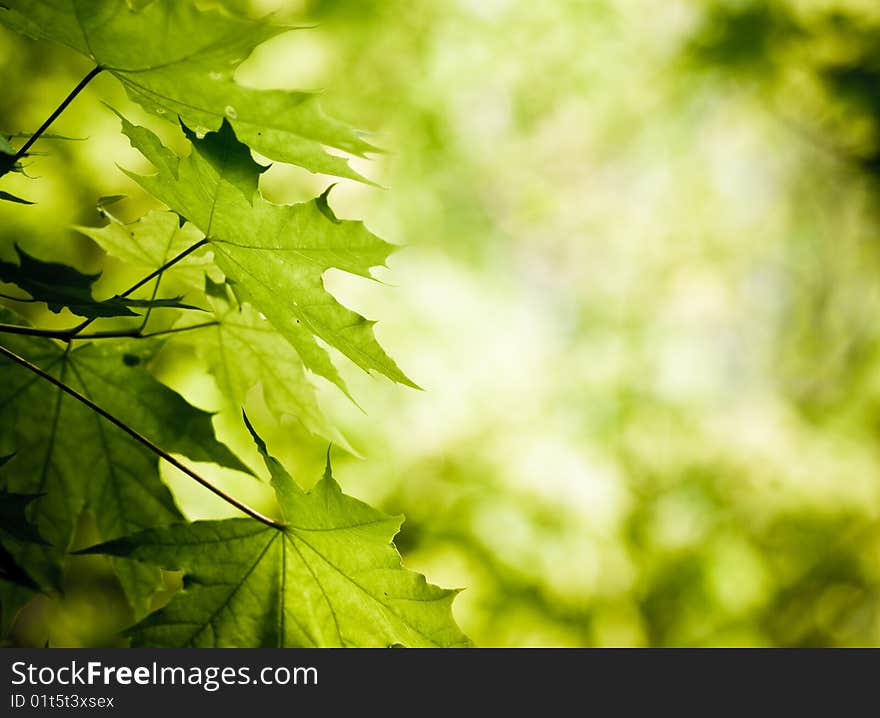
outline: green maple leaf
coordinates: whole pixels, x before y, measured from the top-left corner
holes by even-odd
[[[405,385],[415,386],[388,356],[375,339],[372,322],[340,304],[324,287],[323,275],[331,267],[369,278],[371,268],[383,265],[394,248],[368,231],[362,222],[336,219],[328,205],[326,193],[312,202],[290,205],[275,205],[260,197],[258,189],[259,174],[266,169],[254,162],[247,147],[239,142],[226,122],[219,131],[199,138],[187,131],[193,149],[190,155],[182,158],[162,145],[157,135],[122,118],[123,130],[133,145],[159,170],[154,176],[126,173],[162,202],[200,228],[211,242],[216,263],[229,279],[237,295],[260,311],[296,350],[305,367],[344,388],[344,384],[326,351],[315,339],[321,339],[367,371],[375,371]]]
[[[268,407],[278,419],[288,414],[299,421],[310,432],[349,449],[347,442],[328,422],[318,404],[315,390],[299,358],[288,342],[249,304],[237,304],[226,283],[213,283],[209,278],[206,290],[217,324],[195,333],[181,334],[180,338],[191,343],[213,376],[228,406],[236,410],[245,405],[248,390],[260,383],[264,399]]]
[[[206,276],[215,266],[210,257],[191,254],[166,272],[190,286],[205,287],[217,324],[191,334],[182,334],[178,340],[189,341],[206,364],[228,406],[237,410],[246,403],[246,395],[253,386],[262,383],[265,402],[279,419],[285,415],[293,416],[309,431],[339,445],[348,446],[343,437],[330,426],[318,405],[314,387],[308,379],[301,361],[290,345],[248,304],[238,305],[224,281],[215,281]],[[191,223],[180,224],[178,214],[166,211],[152,211],[132,224],[121,224],[105,211],[112,221],[102,228],[76,227],[111,255],[135,265],[154,270],[204,237]]]
[[[77,315],[90,318],[128,316],[138,316],[131,307],[165,307],[191,309],[197,308],[180,302],[180,298],[143,300],[124,297],[114,297],[100,301],[92,297],[92,286],[101,275],[82,273],[72,267],[60,263],[44,262],[31,256],[16,245],[19,260],[18,264],[0,260],[0,281],[14,284],[31,295],[32,300],[45,302],[50,310],[58,314],[64,307]]]
[[[346,440],[330,426],[318,404],[314,388],[299,357],[289,343],[272,328],[268,321],[248,304],[238,304],[221,275],[218,282],[209,277],[217,270],[210,257],[191,254],[166,272],[189,286],[204,288],[217,325],[181,335],[176,340],[191,343],[212,374],[227,405],[236,410],[245,405],[248,390],[262,382],[264,399],[272,412],[280,419],[286,415],[294,417],[309,431],[350,450]],[[111,223],[101,228],[77,227],[110,254],[129,263],[151,269],[161,266],[170,258],[198,242],[204,236],[190,223],[180,224],[177,213],[153,211],[132,224],[122,224],[110,216]],[[184,328],[188,324],[180,324],[175,328]]]
[[[469,643],[452,618],[451,605],[456,592],[429,585],[420,574],[403,569],[392,541],[403,518],[388,516],[342,492],[331,474],[329,461],[323,478],[308,492],[303,492],[248,424],[270,471],[273,485],[286,525],[281,530],[248,518],[207,521],[152,530],[90,548],[87,552],[126,557],[184,572],[184,588],[167,606],[130,629],[134,645],[168,647],[191,646],[265,646],[288,647],[331,646],[463,646]]]
[[[186,124],[202,131],[217,130],[225,118],[234,125],[237,135],[264,156],[303,167],[311,171],[363,180],[343,159],[326,153],[324,145],[361,156],[374,149],[351,128],[324,115],[313,93],[254,89],[237,84],[232,73],[256,46],[268,39],[293,28],[276,26],[215,11],[200,11],[191,0],[157,0],[141,8],[133,8],[124,0],[6,0],[0,8],[0,21],[15,30],[33,38],[58,42],[92,58],[96,64],[119,79],[132,99],[151,112],[169,119],[181,118]]]
[[[101,212],[110,219],[110,223],[101,228],[77,226],[77,230],[89,237],[110,255],[137,267],[155,270],[202,239],[202,233],[190,223],[183,223],[177,214],[167,211],[151,211],[136,221],[128,224],[121,223],[102,206]],[[205,273],[211,273],[214,266],[208,251],[193,253],[164,272],[162,276],[176,279],[188,287],[203,289]]]
[[[33,505],[31,518],[51,547],[23,547],[17,556],[42,586],[56,589],[60,583],[59,565],[71,541],[81,512],[91,511],[102,538],[110,539],[147,527],[171,523],[182,518],[171,495],[159,478],[157,457],[88,408],[44,380],[5,359],[0,359],[0,453],[16,452],[7,468],[9,489],[20,493],[43,494]],[[145,367],[162,345],[158,340],[114,341],[62,350],[53,341],[9,335],[3,342],[8,348],[41,367],[170,452],[182,454],[195,461],[212,462],[243,471],[249,471],[214,435],[210,414],[192,407],[179,395],[155,380]],[[156,571],[134,562],[115,562],[116,573],[136,612],[143,613],[160,579]]]

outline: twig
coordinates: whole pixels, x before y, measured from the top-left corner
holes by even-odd
[[[50,329],[43,329],[25,326],[0,323],[0,334],[11,334],[50,338],[68,341],[75,337],[79,339],[142,338],[147,338],[205,328],[218,325],[219,321],[210,321],[197,324],[144,333],[137,329],[131,330],[111,330],[81,334],[75,334],[73,329],[54,330]]]
[[[99,65],[92,69],[78,84],[35,132],[29,138],[21,148],[16,153],[9,163],[11,169],[20,159],[26,155],[29,149],[40,137],[76,97],[89,83],[97,75],[104,69]]]
[[[138,338],[144,338],[160,336],[169,334],[178,333],[205,328],[220,325],[219,321],[213,320],[192,325],[177,327],[145,333],[139,333]],[[83,335],[79,335],[78,338],[87,338]]]
[[[119,428],[148,449],[230,504],[234,506],[247,515],[268,526],[279,529],[285,526],[248,506],[200,476],[195,472],[131,427],[102,408],[91,400],[22,357],[0,345],[0,354],[32,372],[83,404],[102,417]]]
[[[190,247],[183,251],[154,271],[133,285],[117,297],[126,297],[128,296],[171,267],[175,264],[181,261],[191,253],[206,245],[209,241],[207,236]],[[69,338],[78,337],[82,330],[94,322],[95,318],[86,320],[76,327],[69,331]]]

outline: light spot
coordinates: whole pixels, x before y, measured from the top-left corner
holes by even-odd
[[[225,113],[229,118],[234,119],[238,118],[237,112],[235,108],[231,106],[225,106]]]
[[[208,132],[209,132],[208,128],[202,127],[204,126],[199,126],[194,129],[195,136],[199,139],[203,139]]]
[[[213,71],[209,73],[209,76],[211,80],[218,81],[222,79],[223,77],[222,73],[214,71]]]

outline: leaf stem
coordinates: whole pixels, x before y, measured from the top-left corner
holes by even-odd
[[[245,504],[211,483],[125,423],[102,408],[91,400],[22,357],[0,345],[0,355],[4,356],[52,384],[122,430],[145,447],[230,504],[234,506],[250,517],[268,526],[280,529],[285,525],[266,516]]]
[[[9,163],[11,166],[15,166],[16,162],[26,155],[31,146],[38,140],[49,127],[76,97],[89,83],[92,79],[100,73],[103,69],[99,64],[89,72],[77,85],[36,131],[34,132],[20,149],[16,153]]]
[[[142,333],[143,323],[139,329],[131,330],[115,330],[82,334],[83,330],[94,322],[97,318],[91,318],[72,328],[60,330],[52,330],[0,323],[0,333],[24,335],[59,339],[68,342],[75,338],[82,339],[115,338],[142,338],[197,329],[217,325],[216,321],[206,322],[194,325],[147,333]],[[177,263],[209,242],[207,237],[187,248],[123,292],[117,297],[126,297],[152,280]],[[21,299],[1,294],[0,296],[14,301],[31,302],[36,301],[28,298]]]
[[[153,303],[156,299],[162,279],[162,275],[159,275],[156,279],[155,283],[153,286],[150,302],[145,313],[143,320],[138,328],[138,333],[143,333],[148,324],[153,307]]]
[[[147,338],[205,328],[218,325],[219,321],[209,321],[191,325],[144,333],[139,330],[112,330],[75,335],[77,339],[137,338]],[[44,329],[18,325],[0,323],[0,334],[11,334],[58,339],[68,341],[74,337],[73,330],[69,329],[60,330]]]
[[[208,243],[210,240],[206,237],[197,242],[168,261],[148,275],[117,296],[122,297],[128,296],[168,269]],[[85,320],[79,325],[68,331],[68,338],[76,337],[80,335],[81,331],[94,322],[95,318]]]
[[[49,338],[69,341],[72,336],[72,329],[44,329],[26,326],[10,324],[0,324],[0,333]],[[110,332],[95,333],[101,335],[101,338],[113,338],[132,337],[134,332],[128,331],[116,331]],[[100,338],[93,335],[91,336],[82,335],[81,338]]]
[[[167,329],[154,331],[146,333],[140,333],[136,336],[140,338],[144,338],[160,336],[169,334],[178,333],[220,325],[219,321],[213,320],[196,324],[179,327],[174,327]],[[80,335],[79,338],[87,338],[83,335]]]

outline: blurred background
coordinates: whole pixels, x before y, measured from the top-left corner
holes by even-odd
[[[360,457],[334,449],[334,472],[345,491],[408,518],[397,541],[406,565],[441,585],[466,588],[454,605],[461,628],[480,646],[880,646],[880,9],[872,0],[687,1],[599,0],[320,0],[292,2],[227,2],[235,10],[315,27],[282,35],[261,47],[236,75],[244,85],[321,89],[329,112],[365,129],[387,153],[356,166],[389,190],[341,182],[330,197],[339,216],[358,218],[387,240],[404,246],[375,283],[330,272],[326,282],[341,300],[377,320],[379,340],[424,392],[407,390],[339,363],[363,411],[326,386],[323,402]],[[102,282],[126,284],[118,267],[70,225],[103,223],[93,207],[101,195],[128,194],[119,211],[131,220],[153,205],[115,166],[146,169],[101,101],[111,101],[137,122],[163,127],[130,104],[113,78],[101,76],[52,129],[77,140],[42,140],[28,171],[39,179],[6,177],[3,188],[37,202],[34,207],[0,206],[0,254],[9,259],[16,240],[33,254],[105,271]],[[72,559],[65,598],[38,599],[22,613],[12,641],[32,645],[111,645],[129,617],[102,558]],[[0,130],[32,131],[91,66],[71,52],[27,41],[1,30],[0,67],[4,82]],[[248,409],[270,446],[306,486],[318,479],[326,447],[289,422],[275,423],[256,391]],[[199,406],[216,410],[221,401],[186,344],[170,345],[154,371]],[[275,165],[263,179],[263,194],[277,202],[302,201],[333,181]],[[193,519],[231,514],[213,496],[166,471],[183,510]],[[215,419],[223,436],[255,467],[260,465],[235,415]],[[216,479],[251,502],[271,501],[265,485],[218,471]]]

